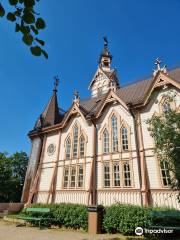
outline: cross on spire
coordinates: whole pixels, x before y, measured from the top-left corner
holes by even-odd
[[[75,98],[74,100],[80,99],[79,98],[79,92],[75,90],[73,94]]]
[[[56,76],[54,78],[54,91],[58,91],[57,90],[59,83],[59,78],[60,77]]]
[[[162,61],[161,61],[159,57],[157,59],[156,57],[155,64],[156,66],[157,64],[157,69],[160,70],[162,68],[160,66]]]

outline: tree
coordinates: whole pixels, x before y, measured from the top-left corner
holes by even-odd
[[[7,20],[11,22],[15,23],[15,32],[18,32],[22,34],[22,41],[28,46],[29,46],[31,53],[36,56],[40,56],[43,55],[47,60],[48,56],[48,55],[46,51],[41,48],[46,44],[43,40],[38,38],[39,32],[40,30],[45,28],[46,26],[45,22],[34,9],[36,5],[40,0],[8,0],[10,7],[11,5],[12,11],[6,14],[6,12],[4,7],[1,2],[0,5],[0,17],[4,17],[6,15]]]
[[[25,176],[28,162],[28,157],[26,153],[24,152],[16,152],[16,153],[8,157],[9,156],[5,153],[0,153],[0,202],[19,202],[21,198],[24,180],[25,180]]]
[[[165,103],[167,104],[164,109],[164,113],[161,115],[155,115],[150,119],[146,122],[150,125],[149,126],[148,130],[150,131],[150,135],[153,137],[155,146],[155,152],[157,156],[161,163],[163,161],[167,163],[168,170],[170,174],[170,185],[172,189],[177,191],[179,192],[178,197],[179,203],[180,201],[180,112],[174,110],[170,107],[170,103],[173,101],[175,96],[168,95],[166,95],[167,102]]]

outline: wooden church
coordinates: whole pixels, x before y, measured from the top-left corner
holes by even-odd
[[[104,47],[99,59],[99,63],[96,71],[89,86],[91,93],[91,97],[87,100],[81,100],[77,92],[70,108],[66,112],[61,110],[58,104],[57,93],[57,80],[48,104],[45,109],[40,115],[34,127],[28,135],[32,143],[30,158],[22,195],[22,202],[29,204],[33,202],[38,203],[78,203],[88,205],[110,205],[114,203],[122,203],[138,205],[166,206],[180,209],[176,196],[176,192],[172,192],[170,185],[170,178],[171,174],[167,167],[167,162],[157,157],[154,152],[154,142],[148,130],[148,125],[146,120],[150,118],[155,114],[163,114],[167,109],[171,108],[180,111],[180,68],[169,71],[165,67],[161,67],[161,63],[157,58],[156,65],[156,69],[150,78],[139,81],[126,86],[121,87],[116,70],[111,68],[112,56],[109,51],[106,37],[104,40]],[[175,98],[170,104],[167,100],[167,92],[175,93]]]

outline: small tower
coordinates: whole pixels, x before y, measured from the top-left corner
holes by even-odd
[[[44,110],[40,115],[40,116],[37,121],[34,128],[35,129],[41,128],[54,125],[55,124],[59,123],[59,121],[61,117],[61,115],[59,111],[57,96],[57,89],[59,82],[59,80],[57,76],[55,77],[54,78],[54,87],[52,95],[47,105]]]
[[[110,53],[108,49],[108,42],[107,37],[103,37],[104,41],[104,48],[100,56],[99,61],[99,65],[101,69],[105,71],[110,72],[111,63],[112,59],[112,55]]]
[[[117,72],[115,69],[111,69],[112,56],[109,51],[108,48],[108,41],[106,37],[104,37],[104,47],[99,59],[99,63],[98,68],[89,86],[89,89],[91,89],[91,94],[92,98],[97,97],[99,97],[104,94],[108,92],[109,90],[110,89],[114,91],[116,91],[119,87],[119,81],[117,76]]]

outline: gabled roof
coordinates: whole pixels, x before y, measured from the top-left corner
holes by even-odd
[[[136,106],[142,106],[147,98],[148,94],[151,92],[156,80],[155,78],[151,77],[144,80],[136,82],[120,88],[115,93],[120,100],[127,105],[130,104],[135,107]],[[74,103],[66,113],[60,114],[58,107],[56,91],[54,91],[52,96],[47,106],[44,111],[37,120],[34,130],[38,129],[39,127],[43,127],[56,125],[62,127],[72,113],[74,105]],[[98,97],[92,98],[85,100],[81,100],[76,108],[79,113],[83,115],[83,117],[87,119],[95,117],[98,112],[108,96],[109,92]],[[167,72],[168,73],[167,79],[169,75],[170,82],[175,82],[180,84],[180,68],[177,68]]]
[[[153,76],[149,78],[136,82],[120,88],[121,89],[118,89],[116,93],[119,98],[124,102],[127,104],[131,104],[130,103],[133,105],[142,104],[150,89],[153,84],[154,80]],[[80,102],[80,106],[81,105],[88,111],[94,114],[98,108],[98,104],[99,106],[107,94],[105,94],[100,97],[94,98],[93,98],[83,101]],[[180,83],[180,68],[176,68],[168,72],[169,75],[168,76],[178,83]]]

